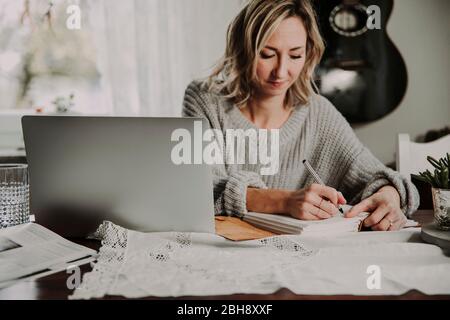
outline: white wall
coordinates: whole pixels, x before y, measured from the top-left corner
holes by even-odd
[[[18,149],[23,147],[23,141],[21,129],[21,117],[25,115],[35,114],[34,110],[20,109],[22,110],[0,110],[0,157],[9,156],[20,156],[24,155],[24,151]]]
[[[450,43],[450,1],[446,0],[395,0],[392,14],[388,22],[387,32],[400,51],[406,63],[408,72],[408,86],[406,94],[399,107],[383,119],[355,129],[356,134],[369,149],[384,163],[395,161],[395,144],[397,133],[409,133],[412,139],[431,129],[438,129],[450,124],[450,106],[449,101],[450,79],[449,49]]]

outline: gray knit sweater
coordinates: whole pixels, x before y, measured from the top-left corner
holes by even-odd
[[[393,185],[400,194],[402,211],[408,216],[418,208],[419,196],[415,186],[399,173],[384,166],[358,139],[345,119],[327,99],[319,95],[314,95],[306,105],[297,105],[289,118],[279,130],[279,171],[273,175],[260,175],[261,164],[226,164],[213,166],[214,186],[215,214],[242,215],[246,214],[246,187],[296,190],[313,183],[313,179],[303,166],[302,159],[308,159],[326,185],[333,187],[341,192],[350,204],[354,204],[371,195],[384,185]],[[239,109],[228,100],[217,94],[209,92],[201,81],[194,81],[186,88],[183,106],[183,116],[206,118],[213,129],[220,129],[223,133],[227,129],[256,129],[257,127],[244,116]]]

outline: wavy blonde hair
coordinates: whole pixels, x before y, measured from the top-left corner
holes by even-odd
[[[324,44],[317,25],[315,12],[309,0],[250,0],[234,19],[228,27],[225,54],[216,66],[207,81],[208,89],[219,93],[230,99],[239,106],[243,106],[253,94],[252,82],[256,79],[256,72],[257,58],[264,47],[269,38],[283,20],[290,17],[299,17],[303,23],[307,33],[306,52],[306,58],[304,66],[298,78],[288,90],[285,103],[290,106],[296,103],[306,104],[311,94],[318,91],[313,81],[314,69],[321,59],[324,49]]]

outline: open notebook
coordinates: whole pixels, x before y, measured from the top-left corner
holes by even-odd
[[[289,216],[269,214],[252,212],[248,212],[243,218],[243,220],[259,228],[279,234],[324,234],[350,232],[358,232],[361,228],[362,222],[369,214],[364,212],[353,218],[345,218],[341,215],[337,215],[331,218],[322,220],[299,220]],[[345,205],[341,207],[344,209],[344,213],[350,210],[353,206]]]
[[[341,215],[337,215],[331,218],[322,220],[300,220],[292,217],[280,215],[258,213],[254,212],[248,212],[242,219],[258,228],[273,232],[279,234],[307,234],[326,235],[347,232],[357,232],[361,230],[363,220],[370,214],[366,212],[361,213],[357,216],[352,218],[345,218]],[[402,228],[417,227],[420,225],[415,221],[408,219],[404,227]],[[343,205],[342,207],[345,214],[353,207],[349,205]]]

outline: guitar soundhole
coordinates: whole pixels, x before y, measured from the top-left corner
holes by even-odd
[[[331,13],[329,18],[330,24],[335,32],[341,35],[348,37],[353,37],[361,35],[367,31],[367,23],[368,15],[366,11],[367,8],[363,5],[359,4],[359,5],[350,6],[346,5],[339,5],[334,8]]]
[[[315,6],[319,18],[321,31],[327,45],[322,60],[317,70],[318,79],[317,84],[320,89],[320,93],[330,100],[350,123],[365,123],[380,119],[398,107],[406,91],[407,85],[407,73],[406,66],[398,50],[387,35],[386,30],[387,19],[392,11],[393,0],[379,0],[375,1],[363,0],[314,0]],[[379,9],[379,28],[374,29],[368,22],[372,14],[366,6],[376,3]]]

